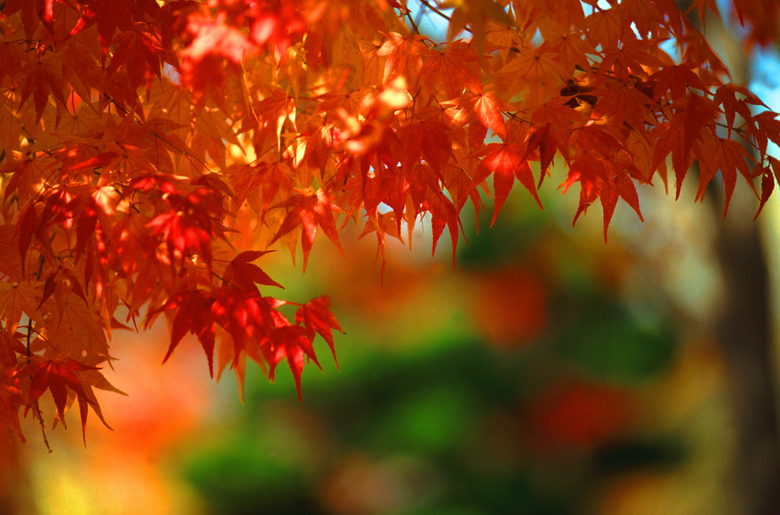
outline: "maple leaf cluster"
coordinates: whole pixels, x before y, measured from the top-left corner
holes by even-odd
[[[414,13],[403,0],[4,0],[0,14],[0,354],[0,423],[22,438],[18,415],[31,413],[43,424],[42,395],[50,391],[56,423],[78,401],[83,426],[90,409],[101,416],[93,388],[116,391],[99,371],[113,360],[108,347],[112,330],[149,325],[163,315],[172,326],[167,358],[189,333],[204,349],[211,374],[233,367],[242,382],[247,356],[273,377],[278,363],[287,360],[300,394],[301,373],[307,361],[319,365],[313,344],[318,334],[333,351],[333,330],[341,330],[325,296],[301,304],[267,295],[281,287],[255,262],[274,246],[286,247],[295,260],[299,240],[304,270],[319,231],[339,247],[339,229],[351,222],[363,225],[362,235],[374,234],[381,252],[388,236],[404,240],[426,219],[436,244],[447,230],[455,253],[464,205],[481,210],[485,195],[494,197],[494,220],[517,180],[541,206],[537,192],[555,160],[566,167],[565,189],[578,182],[581,200],[574,220],[598,199],[603,207],[605,233],[620,198],[641,216],[636,184],[651,184],[657,175],[665,183],[671,164],[678,192],[691,165],[699,163],[699,198],[719,172],[729,199],[740,174],[764,204],[772,190],[779,163],[767,155],[768,140],[780,143],[780,123],[751,92],[728,82],[728,72],[689,17],[671,0],[588,1],[544,0],[455,2],[447,13],[440,2],[421,1]],[[740,2],[737,13],[755,26],[751,41],[763,43],[774,30],[758,23],[757,2]],[[439,17],[449,28],[448,40],[438,44],[418,31],[422,14]],[[671,56],[658,45],[671,39],[677,56]],[[696,2],[700,18],[714,5]]]

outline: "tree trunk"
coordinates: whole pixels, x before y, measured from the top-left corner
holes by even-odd
[[[716,329],[728,366],[734,421],[737,434],[736,455],[732,473],[733,486],[737,496],[737,506],[742,506],[747,515],[775,515],[780,513],[780,449],[778,443],[778,422],[776,396],[777,387],[775,363],[770,326],[769,279],[756,223],[736,223],[737,218],[744,218],[744,213],[730,213],[727,221],[719,223],[718,252],[723,271],[727,297],[724,310]]]

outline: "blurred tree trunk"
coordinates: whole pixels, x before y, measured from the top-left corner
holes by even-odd
[[[708,192],[720,200],[714,203],[717,231],[716,249],[723,276],[726,298],[715,331],[726,360],[736,441],[735,455],[730,477],[735,503],[746,515],[777,515],[780,511],[780,435],[778,431],[777,372],[773,327],[771,279],[767,267],[768,256],[763,251],[758,222],[750,221],[758,205],[748,188],[737,188],[731,202],[727,219],[723,221],[723,192],[721,187],[711,187]],[[711,16],[707,21],[706,34],[708,41],[731,70],[733,83],[749,84],[751,62],[741,41],[721,20]],[[771,216],[773,209],[765,209],[761,216]],[[679,5],[690,4],[690,0],[680,0]]]
[[[733,214],[728,218],[736,222],[719,224],[718,249],[727,295],[724,310],[715,329],[727,362],[736,434],[736,454],[731,476],[738,506],[744,507],[744,513],[751,515],[772,515],[780,513],[780,449],[778,445],[778,423],[776,397],[777,382],[770,324],[769,279],[756,224],[736,224],[737,215]]]
[[[726,221],[722,220],[723,198],[722,188],[718,188],[719,206],[716,213],[718,230],[716,246],[726,289],[725,305],[716,327],[716,333],[727,362],[733,415],[736,433],[736,454],[731,475],[736,504],[748,515],[775,515],[780,513],[780,442],[778,429],[777,372],[774,348],[771,283],[767,267],[768,256],[763,251],[758,222],[750,221],[757,208],[755,197],[746,189],[734,194]],[[734,83],[747,84],[750,80],[750,60],[734,33],[717,20],[707,26],[707,36],[714,48],[729,65]],[[772,210],[766,209],[761,216],[771,216]]]

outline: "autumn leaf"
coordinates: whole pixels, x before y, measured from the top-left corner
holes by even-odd
[[[448,130],[445,123],[435,120],[423,120],[417,123],[410,124],[400,131],[399,136],[404,145],[405,152],[401,157],[401,162],[405,165],[411,167],[422,159],[429,163],[434,170],[440,170],[451,154],[452,147]]]
[[[21,393],[18,389],[10,385],[0,383],[0,424],[4,425],[17,437],[23,442],[26,442],[19,419],[19,411],[22,404]]]
[[[430,40],[423,36],[417,35],[413,35],[407,38],[397,33],[388,33],[387,39],[377,51],[376,56],[386,57],[386,61],[384,75],[385,82],[397,76],[402,76],[406,78],[407,82],[415,82],[422,66],[422,54],[429,49],[424,42]]]
[[[130,0],[91,0],[70,32],[71,37],[96,24],[101,46],[105,49],[111,43],[117,30],[126,31],[133,30],[133,22],[143,19],[147,16],[154,16],[159,9],[158,5],[147,0],[143,0],[138,2]]]
[[[613,120],[616,125],[626,122],[635,127],[643,124],[646,109],[651,100],[635,87],[625,82],[618,85],[601,89],[595,89],[590,93],[599,98],[593,109],[592,116],[599,118],[606,116]]]
[[[22,72],[26,77],[23,84],[21,95],[21,104],[24,104],[28,99],[32,98],[35,108],[36,118],[36,122],[40,120],[48,103],[50,94],[60,102],[65,103],[64,92],[64,84],[58,64],[49,59],[47,60],[40,60],[29,64]]]
[[[149,86],[153,76],[159,77],[161,72],[160,54],[164,51],[157,37],[150,33],[137,30],[131,30],[120,33],[114,40],[117,46],[112,60],[109,66],[109,73],[115,73],[121,69],[125,70],[132,84],[139,85],[145,82]]]
[[[147,225],[153,234],[168,245],[168,252],[172,257],[174,251],[178,251],[185,255],[200,255],[209,268],[211,264],[211,242],[214,232],[216,215],[221,209],[220,203],[215,200],[213,192],[205,188],[198,188],[187,194],[170,194],[166,200],[169,206],[168,210],[155,216]]]
[[[253,43],[240,31],[223,23],[198,16],[191,16],[188,21],[187,29],[193,36],[192,42],[182,53],[182,79],[196,91],[201,91],[212,85],[220,85],[224,80],[223,59],[236,66],[253,50]]]
[[[291,44],[305,31],[307,24],[316,21],[317,15],[312,13],[307,21],[300,11],[301,6],[295,1],[285,1],[287,2],[261,4],[260,9],[255,12],[251,6],[248,15],[250,22],[252,39],[260,46],[268,42],[274,52],[275,57],[277,61],[284,61],[286,53]]]
[[[511,20],[500,4],[492,0],[476,0],[471,2],[453,2],[454,10],[451,16],[448,32],[448,39],[453,39],[462,31],[468,27],[470,31],[474,36],[474,44],[480,51],[484,50],[487,29],[492,21],[501,25],[511,25]]]
[[[472,120],[480,124],[485,128],[490,128],[500,139],[506,139],[506,124],[501,111],[511,111],[512,108],[510,104],[494,93],[490,91],[477,93],[467,93],[459,98],[458,103],[471,113]]]
[[[338,369],[338,363],[336,356],[335,347],[332,333],[332,329],[342,331],[341,327],[333,314],[329,309],[329,299],[326,297],[318,297],[302,305],[297,311],[295,315],[295,321],[303,324],[308,332],[309,339],[313,340],[315,331],[326,341],[332,352]]]
[[[433,253],[445,232],[451,241],[453,263],[461,241],[463,208],[469,203],[478,219],[487,197],[494,197],[493,225],[517,179],[538,203],[544,176],[562,173],[564,190],[580,185],[575,221],[597,200],[602,206],[605,235],[619,202],[626,202],[642,220],[639,189],[675,173],[677,197],[693,164],[699,163],[697,200],[720,173],[727,203],[742,180],[755,193],[759,213],[771,196],[780,166],[768,153],[769,142],[780,144],[780,120],[753,93],[732,79],[703,33],[673,1],[580,2],[573,0],[413,2],[305,1],[0,0],[0,141],[0,335],[0,423],[22,438],[19,413],[60,421],[71,402],[79,402],[83,422],[90,407],[101,416],[92,388],[112,389],[97,368],[111,359],[111,330],[144,327],[162,315],[169,320],[171,334],[164,360],[191,334],[205,351],[211,375],[230,365],[243,386],[248,361],[273,378],[278,362],[288,361],[300,395],[302,370],[307,360],[315,361],[313,342],[319,335],[333,352],[340,327],[326,299],[280,299],[264,296],[267,287],[281,287],[259,263],[264,253],[286,247],[294,261],[300,240],[305,271],[315,242],[324,236],[340,249],[344,234],[373,235],[382,258],[390,237],[412,246],[420,229],[429,230]],[[732,14],[745,23],[745,48],[777,39],[777,5],[756,0],[743,0]],[[55,398],[53,418],[34,403],[47,391]],[[724,13],[712,0],[696,0],[690,11]],[[438,19],[447,38],[434,37],[424,20]]]
[[[14,377],[29,379],[29,384],[27,388],[26,401],[27,409],[48,390],[51,394],[56,407],[58,420],[66,425],[64,417],[69,397],[74,394],[79,403],[79,407],[83,436],[86,444],[85,431],[88,411],[91,407],[103,424],[110,428],[103,417],[102,412],[93,391],[92,386],[118,393],[122,393],[107,382],[99,373],[95,374],[97,367],[89,366],[69,358],[61,359],[47,359],[33,355],[27,363],[20,366],[14,373]],[[92,377],[83,375],[86,371],[93,371]],[[74,393],[69,395],[69,390]]]
[[[170,343],[163,362],[167,361],[184,336],[189,332],[197,337],[206,354],[210,373],[213,377],[213,357],[215,341],[214,330],[214,317],[211,312],[213,300],[200,289],[181,291],[166,301],[159,311],[170,310],[176,310],[171,329]],[[148,325],[153,318],[146,320]]]
[[[340,248],[337,229],[333,212],[342,211],[337,205],[331,203],[329,195],[321,189],[311,194],[294,196],[276,206],[280,208],[290,208],[277,233],[271,243],[292,231],[300,227],[302,232],[301,237],[302,250],[304,258],[303,268],[305,272],[310,251],[315,237],[320,227],[323,231],[334,244]]]
[[[573,220],[575,224],[580,215],[586,212],[589,206],[598,199],[602,203],[604,238],[606,242],[608,229],[618,201],[621,198],[633,208],[639,218],[643,220],[639,205],[639,201],[635,185],[626,170],[621,170],[613,163],[604,159],[600,159],[594,155],[585,154],[574,160],[571,164],[569,173],[562,186],[565,193],[572,184],[579,183],[580,187],[580,198],[578,208]]]
[[[32,317],[37,317],[37,307],[41,301],[41,295],[39,290],[35,286],[28,281],[20,282],[16,282],[0,281],[0,319],[4,324],[6,330],[12,332],[17,328],[23,314]]]
[[[764,206],[770,197],[774,189],[776,179],[772,172],[768,168],[764,168],[760,175],[761,175],[761,186],[760,203],[755,216],[754,215],[754,221],[761,212]],[[758,162],[757,167],[760,165]]]
[[[224,276],[225,281],[241,288],[250,289],[255,289],[255,284],[275,286],[281,288],[284,287],[272,279],[259,267],[251,263],[269,252],[267,251],[246,251],[239,254],[229,263],[225,269]]]
[[[453,99],[458,98],[464,88],[473,93],[477,93],[483,88],[479,79],[480,73],[477,55],[472,47],[463,41],[456,41],[444,46],[444,50],[433,49],[429,50],[424,54],[428,57],[419,73],[422,80],[429,81],[433,85],[441,85],[447,99]]]
[[[689,87],[704,90],[704,85],[699,76],[694,73],[689,65],[684,64],[664,68],[651,77],[655,84],[653,91],[653,101],[658,102],[663,96],[668,95],[671,100],[675,100],[686,97]]]
[[[481,162],[474,179],[475,185],[480,183],[492,174],[494,182],[495,201],[493,217],[491,221],[491,226],[495,223],[498,213],[506,200],[516,177],[531,194],[541,209],[541,202],[538,197],[534,178],[527,160],[523,160],[523,150],[518,144],[489,144],[484,151],[485,155]]]
[[[725,192],[724,213],[725,218],[736,183],[738,171],[752,185],[753,176],[747,160],[752,160],[743,146],[736,141],[709,137],[702,140],[696,152],[700,165],[700,174],[699,187],[696,195],[696,199],[701,199],[705,192],[707,184],[714,178],[716,173],[720,171],[723,179]]]
[[[512,95],[528,89],[534,102],[541,100],[547,100],[544,96],[546,91],[552,91],[562,83],[567,74],[565,68],[557,59],[557,54],[552,52],[543,52],[524,49],[517,49],[517,55],[497,73],[497,79],[506,91]]]
[[[269,366],[269,380],[274,381],[276,367],[281,360],[286,359],[296,384],[299,400],[302,400],[301,387],[301,374],[307,359],[312,361],[321,369],[313,349],[311,339],[303,327],[290,325],[282,318],[284,322],[280,322],[260,344],[260,348]]]
[[[528,159],[532,153],[538,154],[538,159],[540,163],[542,172],[540,176],[540,187],[544,177],[548,172],[549,167],[552,163],[556,152],[556,142],[550,131],[549,124],[536,126],[531,133],[528,141],[526,150],[523,156],[522,160]]]

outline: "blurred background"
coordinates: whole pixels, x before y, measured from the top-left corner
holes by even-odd
[[[27,420],[25,446],[0,438],[0,512],[31,514],[457,514],[777,514],[780,468],[777,438],[776,331],[780,234],[777,193],[754,223],[755,201],[739,187],[725,221],[716,189],[696,206],[686,188],[678,201],[659,184],[639,189],[645,222],[619,204],[605,244],[599,205],[572,227],[577,191],[562,197],[556,187],[565,174],[559,169],[541,192],[545,210],[541,212],[523,189],[515,188],[492,229],[490,204],[477,220],[469,206],[463,212],[466,243],[459,243],[455,267],[445,238],[432,258],[428,230],[421,231],[412,243],[388,242],[383,278],[372,235],[358,240],[359,230],[342,233],[343,256],[327,240],[316,243],[305,276],[281,250],[260,263],[274,279],[288,286],[284,298],[301,301],[327,293],[346,334],[336,336],[339,372],[319,339],[323,372],[309,365],[303,375],[303,402],[298,401],[290,371],[280,365],[276,383],[270,385],[258,368],[248,367],[243,405],[230,370],[216,384],[210,379],[205,358],[195,342],[187,340],[165,365],[161,365],[168,339],[164,323],[141,335],[116,334],[111,348],[118,361],[106,377],[129,396],[103,394],[99,399],[113,432],[91,419],[85,448],[73,414],[73,428],[48,433],[53,452],[48,455],[37,428]],[[740,63],[742,78],[771,103],[777,60],[768,53]]]

